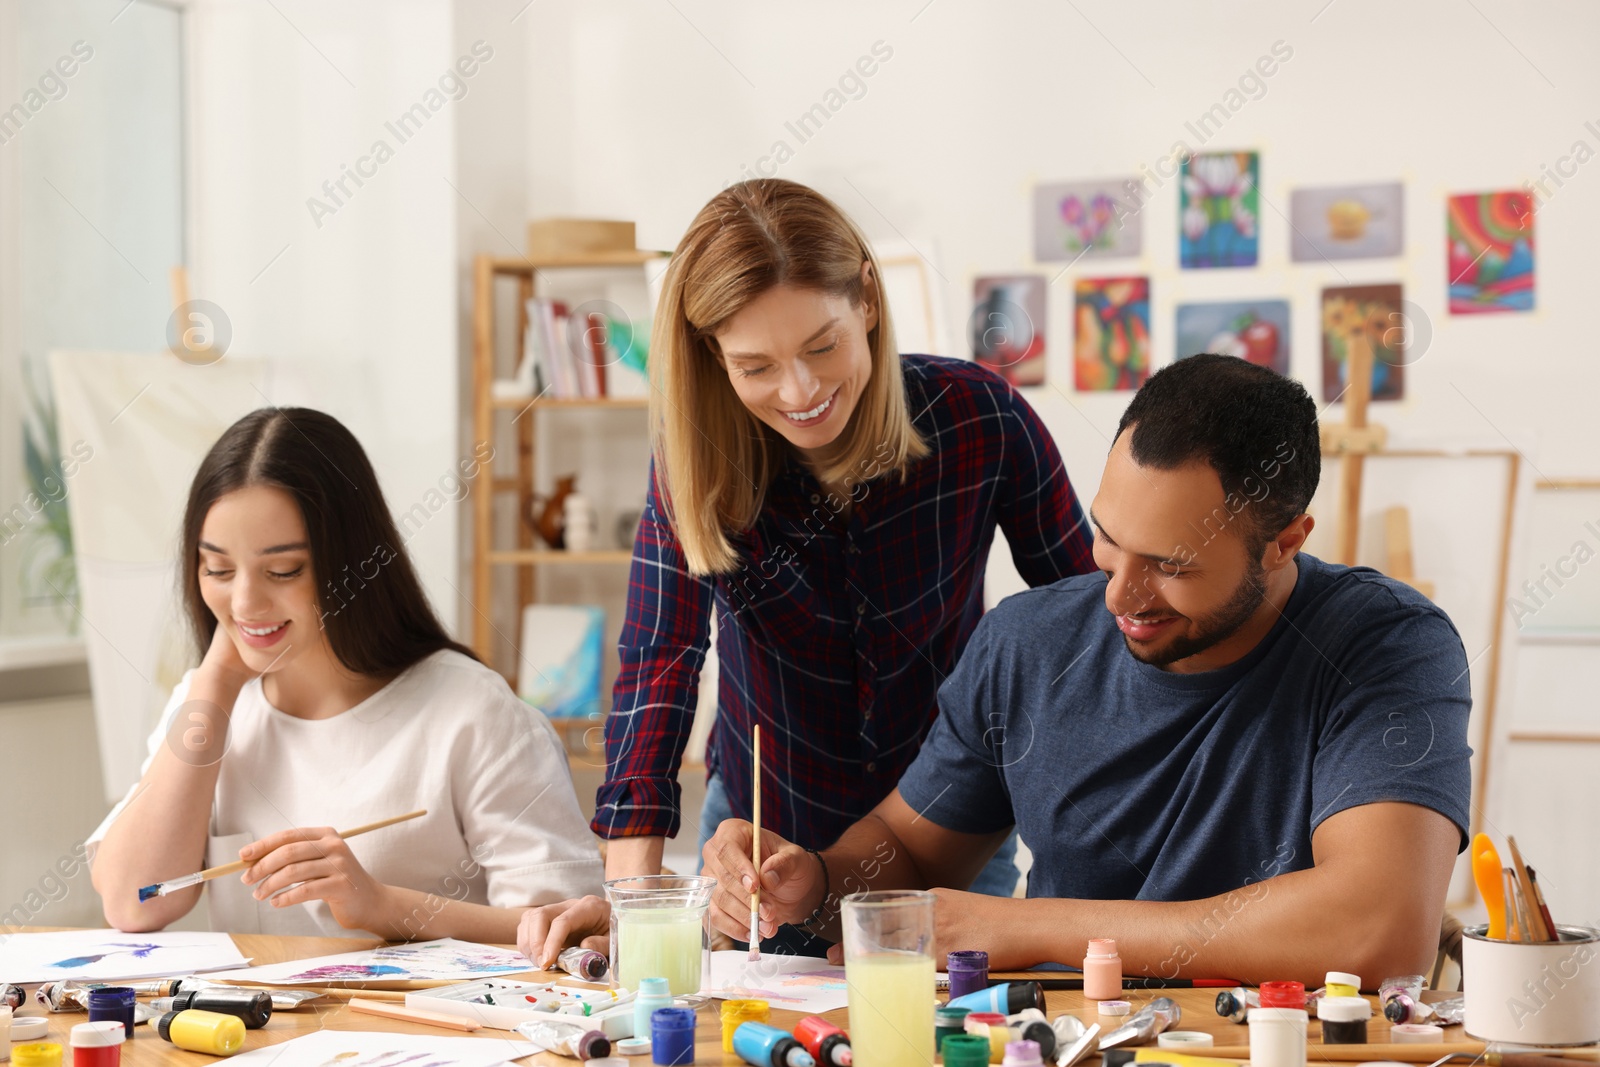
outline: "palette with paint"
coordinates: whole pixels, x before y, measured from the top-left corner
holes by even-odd
[[[410,1007],[470,1018],[487,1027],[511,1031],[519,1024],[535,1019],[540,1015],[561,1012],[600,1019],[618,1000],[616,994],[606,987],[561,983],[528,983],[507,979],[491,978],[407,993],[404,1002]],[[631,1030],[631,1004],[620,1007],[628,1016]]]

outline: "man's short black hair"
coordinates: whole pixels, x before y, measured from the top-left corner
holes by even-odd
[[[1131,457],[1141,465],[1168,470],[1196,461],[1206,462],[1217,472],[1226,498],[1226,514],[1210,516],[1195,526],[1215,533],[1233,523],[1253,556],[1306,509],[1319,483],[1321,454],[1316,405],[1300,382],[1233,356],[1202,354],[1180,359],[1153,375],[1134,397],[1119,422],[1117,437],[1132,426]]]

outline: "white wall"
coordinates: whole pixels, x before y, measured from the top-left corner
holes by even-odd
[[[427,106],[442,77],[460,57],[446,0],[366,0],[331,5],[307,0],[197,0],[191,6],[192,296],[215,301],[232,320],[232,351],[273,360],[272,383],[261,403],[310,405],[336,415],[358,436],[372,459],[392,510],[401,515],[420,503],[431,514],[407,544],[425,585],[447,626],[456,622],[457,505],[437,496],[441,479],[457,474],[457,347],[455,102],[442,93],[422,126],[403,138],[388,127],[415,104]],[[359,187],[350,179],[336,199],[323,189],[348,167],[368,172]],[[307,206],[312,197],[335,210],[331,215]],[[380,140],[393,155],[376,163]],[[465,82],[469,99],[477,74]]]
[[[1197,150],[1203,143],[1187,128],[1280,40],[1293,54],[1203,147],[1262,151],[1262,264],[1255,270],[1179,271],[1176,260],[1177,184],[1167,180],[1144,212],[1144,256],[1071,268],[1051,285],[1048,330],[1052,386],[1030,391],[1086,501],[1092,499],[1111,434],[1130,394],[1078,395],[1071,387],[1071,283],[1079,276],[1140,271],[1152,277],[1155,365],[1172,360],[1174,304],[1197,299],[1278,295],[1292,300],[1292,370],[1319,397],[1319,290],[1329,285],[1398,280],[1427,317],[1433,340],[1408,373],[1407,400],[1376,409],[1397,446],[1521,448],[1524,479],[1600,474],[1600,427],[1589,413],[1600,383],[1586,316],[1600,201],[1600,163],[1578,170],[1538,213],[1537,312],[1453,319],[1445,314],[1445,198],[1449,193],[1520,187],[1583,140],[1599,152],[1599,74],[1585,50],[1600,33],[1600,9],[1570,1],[1527,8],[1500,0],[1467,7],[1439,0],[1396,5],[1373,0],[1108,3],[825,2],[779,11],[720,0],[653,5],[555,0],[528,10],[532,144],[539,150],[528,179],[530,210],[638,219],[641,245],[671,248],[700,204],[729,182],[761,171],[814,185],[835,199],[878,241],[908,239],[927,255],[951,337],[964,338],[974,275],[1036,269],[1055,279],[1062,266],[1031,261],[1030,194],[1035,181],[1138,174],[1182,142]],[[1369,465],[1366,533],[1391,503],[1412,508],[1418,569],[1463,631],[1479,708],[1486,702],[1489,660],[1503,656],[1500,726],[1514,722],[1514,625],[1491,647],[1504,465],[1496,460],[1382,460]],[[1321,265],[1289,264],[1287,209],[1292,187],[1401,179],[1407,187],[1404,258]],[[804,143],[787,124],[818,102],[877,41],[893,55]],[[1518,807],[1511,782],[1491,792],[1486,826],[1499,833],[1544,817],[1575,831],[1578,814]],[[1327,471],[1312,552],[1333,554],[1335,469]],[[1594,769],[1593,745],[1566,749],[1554,773],[1569,781]],[[991,594],[1020,586],[1003,552],[991,563]],[[1532,568],[1519,544],[1512,586]],[[1569,898],[1600,914],[1600,892]],[[1377,540],[1368,536],[1362,561],[1380,563]],[[1497,774],[1524,765],[1496,755]]]

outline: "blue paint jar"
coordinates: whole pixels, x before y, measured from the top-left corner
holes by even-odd
[[[656,1009],[651,1016],[651,1046],[653,1063],[659,1067],[682,1067],[694,1064],[696,1015],[693,1009],[672,1007]]]
[[[136,995],[134,989],[127,987],[108,986],[90,990],[88,996],[89,1021],[113,1020],[124,1023],[127,1040],[132,1040],[135,1035],[135,1011]]]

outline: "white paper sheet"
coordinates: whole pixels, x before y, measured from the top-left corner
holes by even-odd
[[[323,1030],[237,1055],[227,1061],[230,1067],[491,1067],[535,1053],[537,1049],[524,1038],[490,1038],[429,1036],[411,1033]]]
[[[226,933],[204,932],[162,932],[127,934],[107,929],[13,934],[0,936],[0,973],[7,982],[22,984],[69,979],[104,981],[185,975],[238,967],[249,963]]]
[[[745,951],[728,950],[712,952],[710,977],[703,985],[703,994],[720,999],[766,999],[773,1007],[815,1014],[847,1006],[847,990],[844,967],[822,958],[766,954],[758,961],[750,961]]]
[[[211,975],[214,979],[278,985],[319,984],[346,981],[462,980],[537,970],[535,964],[516,951],[443,938],[437,941],[381,947],[376,949],[292,961]]]

